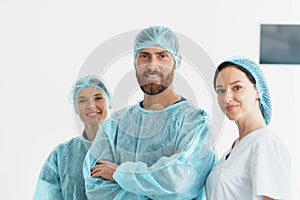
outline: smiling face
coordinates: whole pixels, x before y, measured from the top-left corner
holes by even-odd
[[[169,87],[173,81],[175,67],[175,63],[173,58],[171,54],[165,49],[158,46],[154,46],[146,48],[139,51],[136,58],[136,76],[139,84],[144,93],[151,95],[155,95],[159,94]]]
[[[78,112],[80,119],[84,122],[85,126],[90,125],[98,124],[99,125],[106,119],[108,110],[107,101],[105,95],[98,88],[94,87],[86,87],[81,90],[78,95],[77,100]]]
[[[237,121],[240,120],[244,120],[249,117],[256,116],[254,113],[258,111],[259,113],[260,111],[258,99],[258,93],[253,83],[251,83],[246,74],[237,68],[233,66],[229,66],[222,69],[217,76],[216,81],[215,89],[218,96],[218,102],[221,109],[224,114],[231,120]]]

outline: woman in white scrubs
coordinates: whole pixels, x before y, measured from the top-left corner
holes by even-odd
[[[222,111],[228,118],[236,123],[239,133],[239,137],[234,141],[232,146],[219,161],[209,175],[206,182],[206,195],[208,200],[250,200],[289,199],[290,193],[290,156],[285,146],[272,130],[267,126],[270,122],[271,116],[271,103],[268,88],[263,74],[258,65],[254,62],[246,58],[236,58],[228,59],[219,65],[214,78],[214,85],[218,100],[219,105]]]

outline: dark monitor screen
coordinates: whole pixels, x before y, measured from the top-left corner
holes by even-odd
[[[281,25],[275,24],[261,24],[260,41],[260,63],[263,64],[300,64],[300,25],[291,24],[287,25],[279,24]]]

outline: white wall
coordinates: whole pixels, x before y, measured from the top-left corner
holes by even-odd
[[[42,165],[51,150],[59,143],[77,135],[78,131],[75,126],[72,108],[68,101],[68,93],[71,85],[76,78],[83,63],[93,50],[113,36],[129,31],[146,27],[150,25],[165,25],[197,42],[207,53],[216,65],[226,58],[237,54],[251,57],[258,62],[259,50],[259,24],[267,22],[274,23],[300,23],[300,14],[298,10],[300,2],[295,0],[264,0],[242,1],[238,0],[186,1],[161,1],[157,0],[145,2],[136,0],[126,1],[74,1],[2,0],[0,4],[0,110],[2,114],[0,118],[1,124],[0,128],[1,140],[0,190],[1,199],[31,199],[35,188],[38,175]],[[299,144],[299,131],[296,125],[299,119],[299,88],[300,66],[278,66],[262,65],[270,87],[273,103],[274,113],[271,125],[285,142],[292,156],[292,199],[297,199],[300,195],[297,183],[300,177]],[[217,148],[221,155],[230,145],[237,136],[237,132],[231,122],[226,121]],[[129,63],[122,67],[132,67]]]

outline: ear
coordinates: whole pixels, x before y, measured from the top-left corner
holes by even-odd
[[[259,100],[260,99],[259,94],[255,86],[256,92],[256,99]]]
[[[177,55],[177,64],[178,64],[177,68],[179,68],[181,66],[182,56],[181,55]]]

